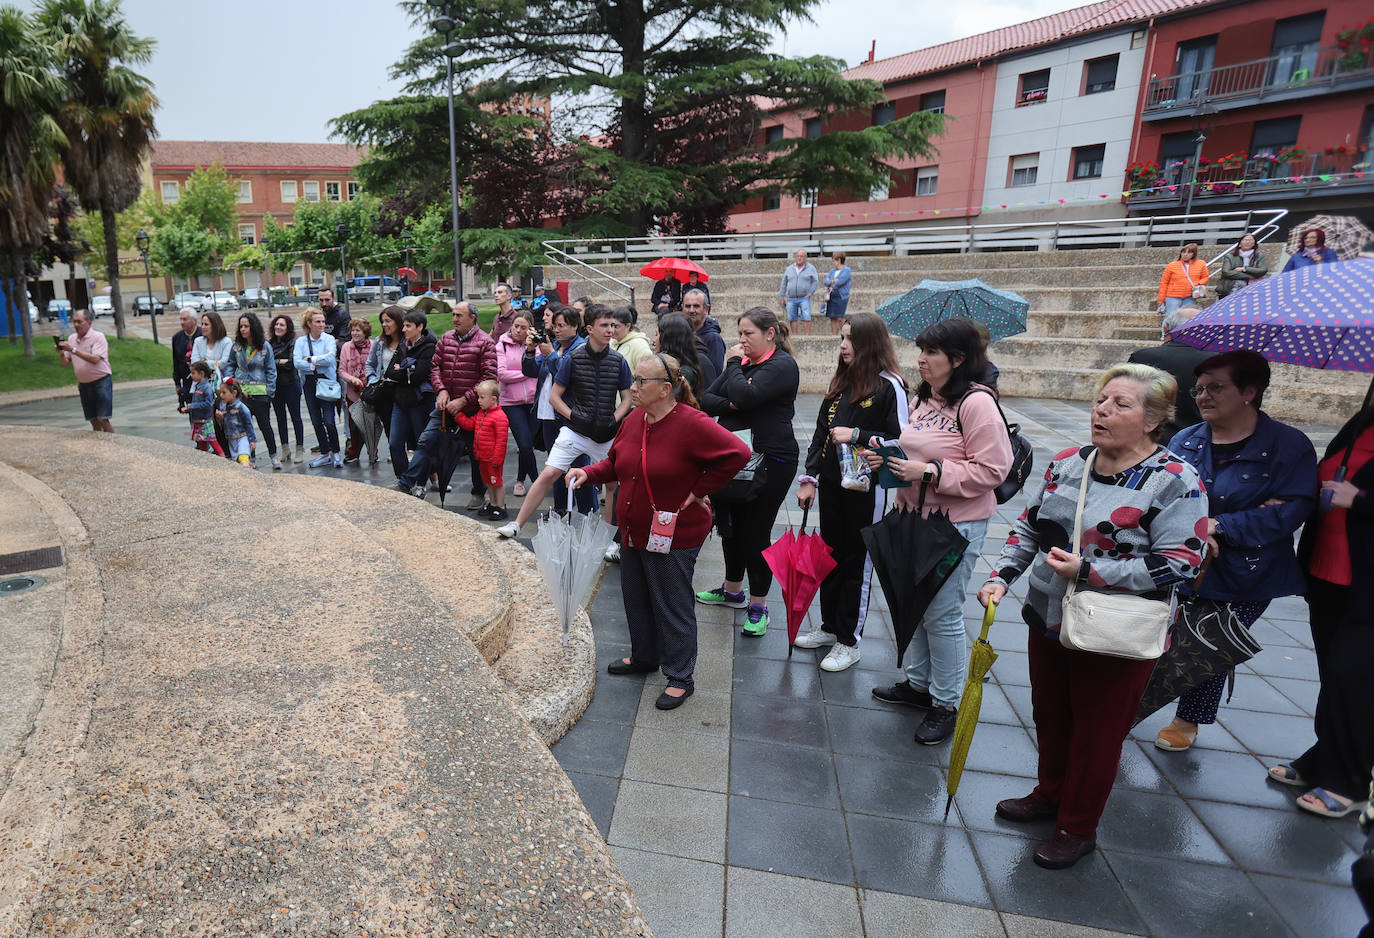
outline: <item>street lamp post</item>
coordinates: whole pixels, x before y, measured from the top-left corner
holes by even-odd
[[[451,15],[441,15],[434,20],[433,25],[436,31],[444,35],[445,39],[444,53],[447,61],[447,99],[449,130],[449,153],[451,184],[451,201],[455,279],[455,302],[463,298],[459,210],[459,193],[456,160],[456,131],[454,101],[454,77],[453,60],[461,51],[461,46],[451,40],[452,34],[458,23]]]
[[[150,237],[145,230],[140,229],[136,237],[136,241],[145,269],[145,281],[150,314],[150,320],[152,333],[155,343],[161,344],[157,333],[156,318],[157,313],[156,304],[152,295],[149,263],[148,258],[148,250],[150,246]]]
[[[267,296],[269,313],[273,310],[272,291],[270,280],[271,275],[270,268],[271,263],[270,244],[270,240],[265,237],[259,242],[264,252],[264,286]]]
[[[340,223],[336,229],[339,239],[339,248],[341,256],[340,270],[343,279],[342,290],[344,298],[345,316],[351,319],[346,260],[346,250],[347,228],[346,224]]]
[[[1185,216],[1190,215],[1195,191],[1200,171],[1200,163],[1204,146],[1212,127],[1212,118],[1219,112],[1205,101],[1200,101],[1193,117],[1195,136],[1195,150],[1191,167],[1192,180],[1188,182],[1185,206]]]

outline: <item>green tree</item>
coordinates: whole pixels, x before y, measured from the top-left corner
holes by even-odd
[[[134,203],[142,188],[141,167],[155,132],[153,115],[158,103],[150,82],[129,66],[150,62],[154,41],[135,35],[126,22],[118,0],[45,0],[36,15],[36,22],[52,51],[65,88],[63,102],[56,116],[69,141],[61,156],[65,178],[87,212],[98,212],[102,221],[103,269],[117,274],[109,278],[117,335],[125,337],[125,320],[118,276],[118,241],[115,215]]]
[[[0,7],[0,288],[7,290],[9,309],[19,309],[25,354],[33,358],[34,352],[27,310],[27,295],[21,286],[30,256],[40,248],[50,228],[49,207],[53,189],[54,169],[60,148],[68,142],[53,115],[61,98],[61,86],[51,68],[50,51],[17,7]]]
[[[929,139],[943,130],[943,116],[923,111],[881,126],[764,143],[760,130],[765,118],[756,102],[767,100],[770,108],[813,112],[825,120],[852,113],[865,114],[884,99],[878,82],[842,78],[838,61],[822,56],[794,60],[767,52],[768,43],[793,19],[807,19],[818,0],[608,0],[593,4],[571,0],[525,0],[521,3],[486,0],[404,0],[402,7],[426,33],[392,69],[409,80],[407,95],[437,97],[444,83],[443,41],[428,26],[437,13],[448,12],[458,24],[452,38],[464,51],[453,63],[468,111],[521,94],[553,97],[572,126],[602,136],[597,144],[581,139],[579,169],[570,182],[582,192],[583,213],[603,213],[642,233],[655,221],[685,228],[723,227],[726,210],[752,196],[797,188],[799,178],[823,175],[831,188],[865,191],[891,178],[891,161],[934,153]],[[375,145],[371,163],[384,167],[394,145],[410,162],[404,171],[429,180],[428,191],[442,191],[448,156],[421,164],[418,144],[405,139],[405,118],[433,129],[434,108],[408,98],[404,114],[391,107],[343,116],[333,126],[343,136]],[[481,139],[496,117],[470,120],[461,163],[481,157]]]
[[[188,178],[175,203],[149,202],[151,244],[150,259],[166,272],[185,279],[207,274],[217,266],[216,258],[226,256],[239,246],[237,191],[220,164],[194,170]]]

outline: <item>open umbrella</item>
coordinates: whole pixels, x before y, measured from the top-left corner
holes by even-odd
[[[615,537],[616,528],[603,520],[599,513],[584,515],[571,513],[566,517],[555,511],[539,519],[531,545],[552,601],[559,615],[563,633],[562,642],[566,647],[571,622],[577,611],[588,601],[593,587],[603,567],[605,553]]]
[[[687,279],[687,273],[696,272],[700,281],[705,282],[709,280],[709,275],[701,266],[690,260],[671,257],[664,257],[649,263],[640,269],[641,275],[654,280],[662,280],[671,275],[684,283]]]
[[[418,272],[409,267],[402,267],[397,269],[396,277],[407,277],[413,280],[418,278]]]
[[[1357,257],[1369,241],[1374,240],[1374,233],[1357,218],[1347,215],[1333,215],[1319,214],[1294,227],[1290,233],[1287,243],[1287,250],[1290,255],[1301,252],[1303,233],[1312,228],[1322,229],[1326,237],[1325,245],[1335,250],[1338,258],[1343,261]]]
[[[923,517],[920,509],[907,511],[895,507],[875,524],[862,529],[861,534],[888,602],[896,644],[897,664],[901,665],[905,650],[934,596],[954,572],[969,543],[957,530],[945,512],[935,512]],[[918,502],[923,505],[925,484],[922,482],[922,496]]]
[[[892,298],[878,307],[876,313],[885,320],[891,333],[911,340],[936,321],[956,317],[966,317],[982,323],[988,328],[992,341],[1025,332],[1029,303],[1015,292],[993,288],[976,279],[957,281],[941,281],[926,279],[907,292]]]
[[[1244,348],[1261,353],[1268,361],[1341,371],[1374,372],[1374,259],[1360,258],[1339,263],[1310,265],[1261,279],[1213,304],[1171,333],[1174,339],[1195,347],[1218,352]]]
[[[817,533],[806,533],[809,508],[804,511],[800,529],[795,535],[790,525],[781,538],[762,552],[762,556],[778,580],[785,600],[790,657],[800,627],[821,583],[836,566],[831,550]]]
[[[969,674],[961,699],[952,739],[947,777],[947,800],[944,817],[947,819],[962,773],[977,725],[982,701],[984,678],[998,656],[988,641],[988,633],[995,616],[997,604],[989,601],[984,613],[980,635],[973,645],[970,656]]]

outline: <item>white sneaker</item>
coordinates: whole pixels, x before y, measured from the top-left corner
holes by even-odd
[[[793,644],[795,648],[812,649],[836,643],[836,638],[834,634],[826,632],[818,628],[812,628],[807,631],[799,633],[796,640]]]
[[[612,543],[606,550],[604,556],[604,560],[609,563],[620,563],[621,550],[620,545],[616,543]]]
[[[836,672],[845,670],[860,660],[861,656],[858,648],[836,643],[820,664],[821,669],[830,672]]]
[[[520,529],[516,522],[512,521],[497,528],[496,533],[503,538],[514,538],[518,536]]]

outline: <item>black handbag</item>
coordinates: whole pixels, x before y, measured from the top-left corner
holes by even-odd
[[[1008,422],[997,398],[990,390],[983,388],[972,388],[960,402],[959,408],[970,393],[979,392],[987,393],[992,397],[1007,430],[1012,451],[1012,462],[1006,477],[994,490],[995,497],[998,504],[1004,504],[1021,491],[1033,470],[1034,460],[1033,446],[1022,436],[1020,425]],[[956,411],[956,421],[962,435],[962,424]]]
[[[1234,691],[1234,668],[1257,654],[1263,649],[1240,621],[1229,603],[1192,595],[1179,598],[1176,615],[1170,629],[1170,645],[1159,659],[1146,687],[1135,721],[1139,722],[1184,694],[1220,674],[1229,672],[1230,691]],[[1202,581],[1200,573],[1194,588]]]
[[[735,477],[720,490],[711,496],[713,501],[730,502],[743,502],[753,499],[763,487],[766,481],[768,468],[765,456],[759,453],[751,453],[749,460],[737,473]]]

